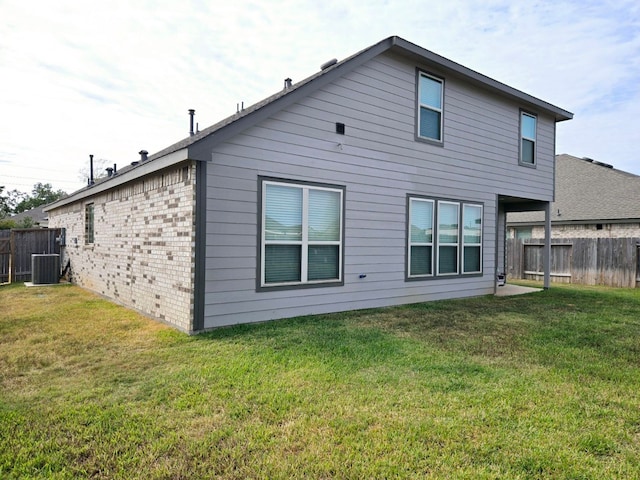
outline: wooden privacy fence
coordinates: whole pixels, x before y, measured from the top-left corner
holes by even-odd
[[[61,229],[40,229],[22,229],[0,230],[0,283],[31,281],[31,254],[60,254],[60,245],[57,239],[61,233]]]
[[[9,282],[9,273],[11,266],[11,255],[10,242],[11,230],[0,230],[0,284]]]
[[[640,237],[633,238],[586,238],[552,239],[551,248],[551,282],[572,283],[590,285],[604,285],[618,287],[640,287]],[[544,274],[543,251],[544,239],[507,239],[507,276],[512,279],[527,279],[540,280]]]

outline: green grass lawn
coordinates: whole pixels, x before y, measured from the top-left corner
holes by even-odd
[[[599,479],[640,479],[640,290],[557,286],[548,291],[516,297],[487,297],[301,318],[222,329],[192,338],[72,286],[43,287],[4,286],[0,288],[0,478],[162,478],[285,479],[294,478]]]

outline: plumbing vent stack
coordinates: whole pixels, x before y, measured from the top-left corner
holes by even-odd
[[[94,174],[93,155],[91,154],[89,155],[90,159],[90,172],[89,185],[93,185],[95,183],[94,180]]]
[[[194,109],[190,109],[188,110],[190,117],[190,129],[189,133],[191,137],[192,136],[195,134],[194,131],[194,117],[195,111]]]

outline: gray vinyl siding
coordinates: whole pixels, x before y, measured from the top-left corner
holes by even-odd
[[[268,119],[214,147],[207,171],[207,234],[204,311],[204,328],[295,316],[487,294],[494,292],[496,264],[496,244],[497,194],[549,201],[553,196],[554,119],[538,111],[537,168],[518,166],[519,108],[532,109],[471,86],[428,65],[413,64],[391,54],[383,54]],[[344,286],[278,291],[256,291],[258,232],[258,176],[345,185]],[[407,282],[405,278],[406,248],[406,194],[416,194],[483,204],[483,275],[446,278]],[[444,147],[415,141],[415,72],[418,67],[445,79]],[[335,122],[346,124],[346,135],[335,134]]]

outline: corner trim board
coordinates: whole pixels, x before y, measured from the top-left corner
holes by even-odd
[[[192,323],[192,331],[196,332],[204,330],[205,277],[206,269],[206,233],[207,189],[207,162],[195,162],[196,168],[195,214],[195,235],[194,262],[195,266],[193,295],[194,299],[194,305]]]

